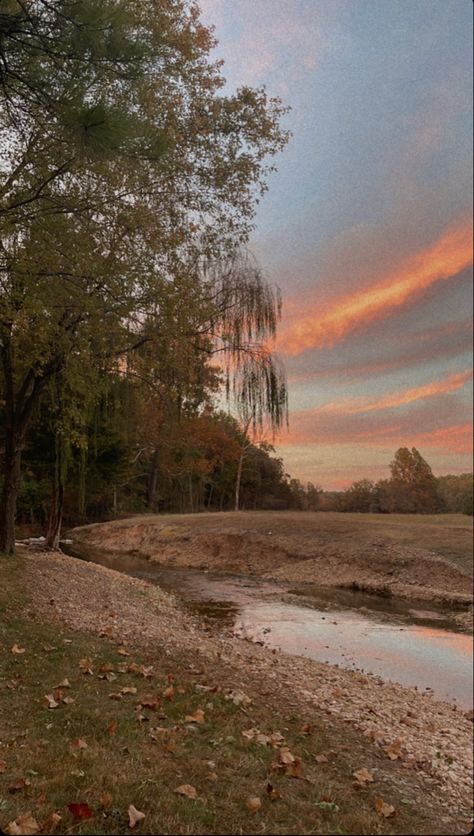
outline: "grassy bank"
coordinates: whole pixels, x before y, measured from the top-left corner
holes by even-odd
[[[107,634],[99,638],[72,630],[35,613],[34,599],[25,599],[23,558],[0,559],[1,650],[0,757],[0,824],[2,828],[29,810],[43,833],[120,834],[130,832],[127,810],[132,805],[147,816],[136,827],[137,832],[152,834],[248,833],[303,834],[464,833],[469,829],[466,823],[436,806],[436,792],[427,797],[417,776],[403,769],[398,762],[381,762],[379,754],[343,723],[328,725],[323,716],[307,715],[264,682],[257,688],[249,681],[248,700],[234,693],[225,666],[218,661],[202,666],[196,646],[173,653],[156,645],[145,653],[116,643]],[[353,773],[368,768],[374,782],[357,781]],[[176,791],[187,785],[195,789],[196,798]],[[256,740],[254,728],[264,736]],[[192,788],[180,791],[194,795]]]

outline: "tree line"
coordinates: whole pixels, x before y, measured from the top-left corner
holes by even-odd
[[[429,465],[416,448],[403,448],[398,449],[390,465],[390,479],[382,480],[376,483],[371,480],[365,479],[354,482],[349,489],[333,499],[335,510],[350,512],[394,513],[454,513],[473,514],[473,473],[435,477]]]

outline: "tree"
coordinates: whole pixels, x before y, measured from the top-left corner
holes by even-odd
[[[348,512],[358,512],[367,513],[373,511],[375,506],[376,490],[374,483],[368,479],[363,479],[353,483],[349,489],[343,493],[340,499],[340,510]]]
[[[102,371],[124,371],[124,358],[160,337],[161,310],[170,302],[170,288],[199,287],[202,259],[222,259],[249,235],[257,195],[266,189],[267,160],[283,147],[288,137],[279,124],[284,108],[262,90],[243,88],[230,97],[219,94],[223,83],[218,64],[209,62],[213,36],[200,22],[197,7],[185,0],[82,0],[39,0],[31,4],[10,0],[0,16],[0,81],[4,94],[0,107],[0,141],[5,152],[0,179],[0,347],[2,366],[4,473],[0,512],[0,551],[14,552],[14,519],[21,469],[21,456],[34,412],[52,377],[67,374],[71,357],[80,358],[83,367],[94,364]],[[260,407],[269,402],[278,419],[282,399],[274,364],[269,357],[242,359],[240,395],[258,417]],[[256,323],[257,332],[264,333],[270,322],[264,319]],[[264,380],[265,393],[257,391]]]
[[[436,480],[429,465],[423,458],[417,449],[399,448],[390,466],[391,476],[390,487],[395,507],[390,509],[402,512],[423,513],[434,513],[437,509],[438,504],[436,488]]]

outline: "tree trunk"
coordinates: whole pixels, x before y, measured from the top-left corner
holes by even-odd
[[[7,433],[5,443],[4,481],[0,503],[0,551],[12,556],[15,551],[15,528],[16,506],[20,482],[22,445],[20,439]]]
[[[49,519],[45,543],[45,547],[58,550],[61,532],[64,502],[64,487],[60,478],[59,480],[55,479]]]
[[[159,468],[159,451],[155,449],[151,464],[151,468],[148,481],[147,502],[149,508],[153,510],[155,505]]]
[[[237,511],[239,510],[240,500],[240,490],[243,462],[245,451],[245,447],[242,447],[241,453],[239,458],[237,472],[235,491],[235,497],[234,510]]]

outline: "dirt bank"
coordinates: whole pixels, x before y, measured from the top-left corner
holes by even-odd
[[[472,603],[472,581],[469,570],[472,529],[472,521],[458,517],[382,517],[378,515],[306,514],[286,512],[241,512],[237,514],[159,515],[138,516],[106,523],[77,528],[70,534],[76,543],[110,552],[127,552],[137,554],[157,563],[257,575],[269,579],[323,587],[350,587],[384,595],[467,604]]]

